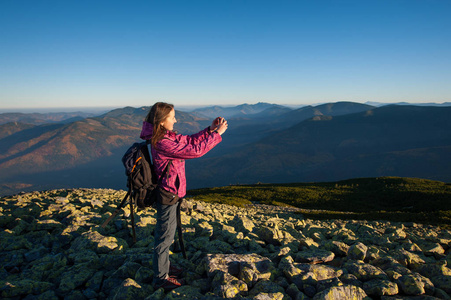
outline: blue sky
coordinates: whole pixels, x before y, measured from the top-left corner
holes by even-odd
[[[116,107],[150,105],[157,101],[165,101],[179,105],[219,105],[264,102],[295,105],[342,101],[413,102],[451,102],[451,1],[435,0],[281,1],[210,0],[206,1],[91,1],[1,0],[0,8],[0,108],[92,107],[109,106]]]

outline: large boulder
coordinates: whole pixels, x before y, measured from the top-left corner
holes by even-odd
[[[364,290],[356,286],[350,285],[344,285],[337,287],[332,287],[321,292],[317,294],[313,297],[313,300],[334,300],[341,299],[372,300],[367,295]]]

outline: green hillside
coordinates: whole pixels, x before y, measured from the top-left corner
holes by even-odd
[[[424,223],[451,227],[451,185],[443,182],[412,178],[388,177],[354,179],[334,182],[312,183],[272,184],[242,185],[214,188],[190,190],[188,194],[198,200],[243,206],[256,202],[263,204],[297,206],[306,217],[318,219],[324,218],[382,220]]]

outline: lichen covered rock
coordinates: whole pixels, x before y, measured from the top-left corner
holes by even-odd
[[[256,204],[241,208],[220,204],[206,203],[190,199],[185,201],[181,216],[188,258],[184,259],[177,247],[171,248],[171,262],[183,268],[186,285],[169,292],[154,289],[151,284],[153,279],[153,235],[156,209],[150,208],[135,213],[137,243],[132,242],[128,206],[105,228],[99,227],[115,209],[126,192],[106,189],[75,189],[28,193],[0,198],[0,297],[16,299],[221,299],[229,298],[260,299],[367,299],[371,297],[375,299],[449,299],[451,292],[451,232],[436,227],[417,224],[377,221],[312,220],[303,218],[295,209]]]

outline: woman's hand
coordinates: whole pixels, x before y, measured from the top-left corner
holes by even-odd
[[[210,131],[214,131],[218,128],[219,124],[223,118],[219,117],[215,118],[217,119],[214,119],[210,127]]]
[[[221,135],[228,129],[228,125],[227,121],[223,118],[219,118],[219,122],[217,126],[216,131]]]
[[[228,123],[227,122],[224,118],[220,117],[218,117],[214,120],[213,120],[212,124],[210,127],[210,131],[215,131],[219,133],[221,135],[226,131],[228,127]]]

